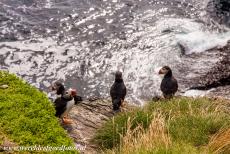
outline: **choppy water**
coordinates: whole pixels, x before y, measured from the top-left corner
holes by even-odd
[[[213,13],[214,7],[214,3],[207,0],[132,0],[0,0],[0,60],[1,64],[0,69],[5,69],[18,74],[30,83],[43,90],[48,91],[51,82],[58,80],[63,80],[68,87],[77,87],[80,94],[86,97],[93,96],[107,97],[109,88],[113,81],[113,73],[117,70],[122,70],[125,82],[128,88],[128,100],[141,103],[143,101],[160,94],[159,87],[161,78],[157,73],[158,69],[164,65],[168,65],[172,68],[174,73],[180,84],[180,90],[182,91],[190,86],[190,81],[195,77],[205,73],[221,58],[217,54],[208,52],[205,50],[218,46],[224,46],[230,38],[230,32],[228,28],[229,20],[229,14],[224,14],[223,19],[216,20],[217,15]]]

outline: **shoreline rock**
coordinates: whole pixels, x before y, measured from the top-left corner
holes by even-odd
[[[69,114],[72,121],[72,124],[67,125],[63,125],[63,126],[67,131],[69,135],[74,141],[76,146],[82,154],[95,154],[97,153],[101,150],[93,144],[91,140],[92,140],[95,134],[97,129],[101,127],[104,123],[112,117],[114,116],[112,109],[112,106],[110,101],[104,100],[97,100],[95,101],[85,101],[75,106],[74,107]]]

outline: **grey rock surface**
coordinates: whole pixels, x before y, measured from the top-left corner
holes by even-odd
[[[91,142],[91,141],[95,134],[97,129],[99,128],[108,120],[114,115],[112,111],[112,105],[110,101],[102,100],[95,100],[97,101],[88,102],[90,101],[85,101],[75,106],[74,107],[69,114],[72,124],[67,125],[63,125],[63,126],[67,131],[70,136],[74,141],[76,146],[80,151],[81,153],[86,154],[91,154],[100,153],[100,149],[95,145]]]

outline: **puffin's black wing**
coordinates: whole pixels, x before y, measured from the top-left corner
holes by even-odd
[[[172,76],[173,77],[167,77],[162,80],[160,88],[164,95],[173,95],[177,92],[178,88],[178,84],[176,79]]]
[[[56,117],[60,117],[64,112],[66,110],[67,102],[73,99],[73,98],[68,95],[63,95],[63,96],[56,98],[56,100],[54,102],[56,113],[55,115]]]
[[[121,99],[125,100],[124,99],[126,95],[126,87],[123,82],[113,82],[115,83],[111,86],[110,91],[110,95],[112,99],[117,99],[117,98]]]
[[[78,95],[74,96],[75,105],[76,104],[77,104],[83,101],[82,97],[80,96],[76,96]]]
[[[111,86],[110,90],[110,94],[111,98],[115,98],[116,96],[116,91],[115,84],[117,83],[115,83]]]
[[[121,97],[123,101],[124,100],[127,93],[126,87],[123,82],[122,89],[121,95],[122,93]]]
[[[55,116],[58,117],[59,117],[63,114],[66,109],[66,107],[67,101],[63,101],[65,100],[61,97],[58,97],[54,102],[56,112]]]

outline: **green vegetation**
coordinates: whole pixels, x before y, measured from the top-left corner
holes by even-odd
[[[122,135],[122,136],[126,133],[127,129],[127,121],[130,117],[131,121],[132,119],[132,123],[131,128],[133,129],[139,125],[140,124],[142,124],[143,127],[146,128],[148,127],[150,118],[148,112],[145,112],[139,109],[137,109],[132,112],[121,114],[115,117],[109,121],[100,129],[99,129],[95,138],[96,143],[105,148],[109,148],[109,149],[120,144],[120,135]]]
[[[60,125],[57,118],[54,116],[55,112],[54,108],[49,100],[46,95],[17,77],[16,76],[0,70],[0,85],[6,84],[10,87],[6,89],[0,89],[0,118],[1,116],[0,125],[0,134],[4,134],[8,138],[17,145],[24,146],[52,146],[56,147],[65,146],[74,146],[73,142],[68,136],[64,129]],[[77,153],[74,151],[65,151],[65,153]],[[57,150],[52,153],[59,153]],[[4,143],[0,137],[1,140],[0,143]]]
[[[94,141],[102,147],[106,153],[135,153],[139,154],[152,153],[158,153],[163,154],[168,153],[172,154],[185,153],[230,153],[230,142],[228,141],[230,136],[230,112],[229,108],[230,102],[229,100],[202,98],[195,98],[197,99],[181,97],[179,98],[175,98],[168,100],[161,100],[157,102],[150,102],[142,109],[138,109],[125,113],[120,114],[109,121],[97,132]]]

